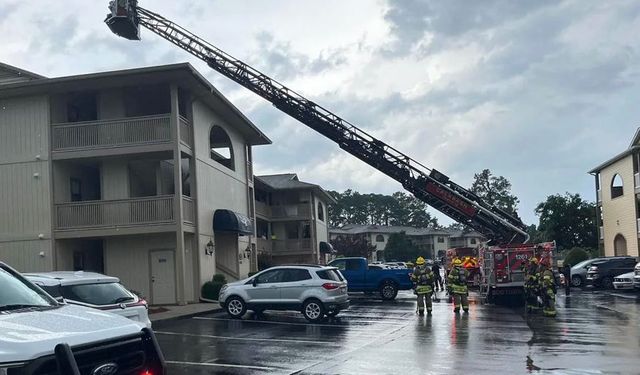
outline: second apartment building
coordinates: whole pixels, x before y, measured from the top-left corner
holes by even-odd
[[[224,273],[230,280],[242,278],[257,267],[253,204],[252,146],[270,144],[269,139],[189,64],[172,65],[49,79],[5,65],[0,68],[0,123],[0,259],[22,271],[91,270],[118,276],[127,286],[140,292],[154,304],[188,303],[198,300],[201,285],[217,273]]]

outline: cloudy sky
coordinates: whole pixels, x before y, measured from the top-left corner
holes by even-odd
[[[538,222],[533,210],[548,194],[576,192],[593,201],[593,179],[586,171],[626,148],[640,122],[640,2],[628,0],[521,1],[341,0],[153,0],[140,4],[178,23],[430,167],[441,170],[461,185],[470,186],[473,174],[485,168],[508,178],[520,200],[519,213],[527,223]],[[318,183],[328,189],[386,193],[401,190],[401,186],[361,162],[233,82],[226,80],[186,53],[144,30],[142,42],[130,42],[113,36],[103,23],[108,1],[92,0],[40,1],[0,0],[0,61],[51,77],[187,61],[193,64],[258,125],[275,143],[255,151],[256,173],[297,172],[302,180]]]

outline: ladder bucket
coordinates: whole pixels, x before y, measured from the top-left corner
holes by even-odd
[[[126,39],[133,40],[140,40],[139,24],[136,11],[137,4],[137,0],[115,0],[110,2],[109,7],[110,12],[106,17],[105,22],[113,33]]]

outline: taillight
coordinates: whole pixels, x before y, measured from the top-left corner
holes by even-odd
[[[335,283],[325,283],[321,286],[326,290],[334,290],[339,288],[340,286],[339,284]]]
[[[153,373],[151,371],[147,370],[143,371],[140,375],[153,375]]]

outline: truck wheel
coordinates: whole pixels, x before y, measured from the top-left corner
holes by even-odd
[[[305,302],[303,306],[302,312],[306,320],[313,323],[317,322],[323,319],[325,313],[323,304],[319,300],[315,299],[310,299]]]
[[[395,299],[398,293],[398,288],[394,281],[384,281],[380,288],[380,293],[383,300],[391,300]]]
[[[240,319],[247,311],[247,307],[244,301],[240,297],[234,296],[229,299],[226,303],[226,311],[232,318],[236,319]]]
[[[571,285],[574,287],[581,287],[583,283],[582,277],[578,275],[574,275],[571,279]]]

